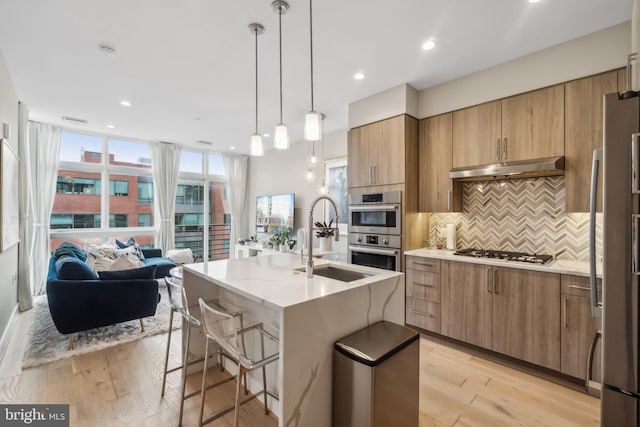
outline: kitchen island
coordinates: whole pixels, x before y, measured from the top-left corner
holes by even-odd
[[[404,274],[396,272],[321,260],[316,261],[316,273],[313,278],[307,278],[299,255],[285,253],[240,259],[216,261],[185,266],[183,272],[185,288],[193,314],[199,316],[197,301],[199,297],[205,298],[220,297],[220,303],[243,309],[245,325],[260,321],[279,338],[278,348],[266,348],[267,355],[279,350],[280,356],[277,365],[270,368],[267,374],[268,387],[281,395],[279,401],[268,398],[268,406],[278,417],[280,426],[331,426],[332,372],[332,354],[335,341],[357,330],[381,320],[404,325]],[[317,275],[328,267],[349,272],[361,273],[363,277],[347,282]],[[192,353],[204,352],[204,336],[193,334],[191,347]],[[250,390],[255,391],[261,389],[261,374],[248,380]],[[227,364],[227,368],[233,372],[233,367]]]

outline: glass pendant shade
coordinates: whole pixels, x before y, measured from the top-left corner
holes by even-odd
[[[280,150],[285,150],[289,148],[289,143],[288,130],[285,124],[280,123],[275,127],[274,144],[274,148]]]
[[[251,140],[251,155],[254,156],[262,156],[264,153],[263,147],[262,136],[261,135],[256,133],[252,135]]]
[[[322,129],[322,121],[320,113],[313,111],[311,111],[306,114],[305,123],[305,139],[308,141],[318,141],[321,139]]]

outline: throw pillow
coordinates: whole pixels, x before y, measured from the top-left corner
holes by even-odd
[[[117,259],[112,262],[108,270],[127,270],[142,267],[145,265],[134,255],[121,254]]]
[[[68,242],[64,242],[56,249],[53,255],[56,260],[65,255],[74,257],[79,259],[82,261],[86,261],[87,257],[86,253],[82,249],[76,245],[72,243]]]
[[[96,280],[96,275],[86,263],[77,258],[69,256],[63,256],[57,260],[55,264],[56,272],[59,279],[64,280]]]
[[[150,279],[154,279],[156,267],[157,266],[153,265],[128,270],[116,271],[101,271],[98,273],[100,280],[127,280]]]
[[[95,253],[91,253],[88,258],[87,261],[88,266],[94,271],[97,272],[107,270],[109,270],[114,260],[111,259],[99,254]]]
[[[95,245],[91,244],[86,247],[86,251],[87,255],[93,254],[102,256],[107,258],[114,259],[118,257],[116,253],[117,249],[109,243],[105,243],[101,245]]]
[[[126,241],[128,242],[124,243],[116,239],[116,245],[121,249],[125,249],[131,247],[135,248],[135,254],[140,260],[144,260],[145,258],[143,253],[142,250],[133,237],[131,237]]]
[[[167,258],[175,264],[177,265],[182,264],[189,264],[194,262],[193,254],[190,248],[186,248],[184,249],[170,249],[167,253]]]

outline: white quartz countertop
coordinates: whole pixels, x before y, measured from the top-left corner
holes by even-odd
[[[314,260],[315,267],[320,268],[325,265],[329,265],[370,274],[371,276],[349,282],[344,282],[316,275],[312,278],[307,278],[299,254],[278,253],[255,257],[214,261],[184,265],[184,270],[211,281],[220,286],[228,289],[260,303],[265,303],[277,309],[282,309],[329,295],[338,293],[364,286],[383,280],[402,276],[402,273],[319,259]]]
[[[454,251],[423,248],[404,252],[405,255],[447,260],[505,267],[554,273],[589,277],[589,263],[585,261],[577,261],[562,259],[555,259],[547,264],[536,264],[523,262],[484,258],[479,258],[457,255],[453,255]],[[596,263],[596,276],[602,278],[602,263]]]

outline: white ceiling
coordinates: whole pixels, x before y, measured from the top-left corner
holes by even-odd
[[[272,12],[269,0],[110,0],[0,0],[0,47],[19,99],[29,106],[31,119],[83,130],[145,140],[157,140],[197,146],[196,140],[213,141],[213,149],[227,152],[232,144],[241,152],[248,152],[250,136],[254,131],[254,39],[247,27],[252,22],[260,22],[267,30],[259,39],[260,131],[271,133],[279,120],[277,15]],[[405,82],[420,90],[631,19],[632,0],[541,0],[533,5],[526,0],[318,0],[314,1],[315,110],[326,113],[325,132],[347,128],[347,104]],[[291,10],[283,17],[284,121],[289,125],[291,141],[302,141],[304,113],[310,109],[309,0],[289,0]],[[117,49],[117,55],[108,58],[97,48],[103,42]],[[89,120],[87,125],[77,126],[61,120],[62,115]],[[422,42],[432,37],[439,42],[435,50],[421,51]],[[357,70],[365,73],[366,79],[356,82],[352,77]],[[119,105],[121,99],[131,100],[131,108]],[[272,142],[268,137],[265,148],[270,149]]]

